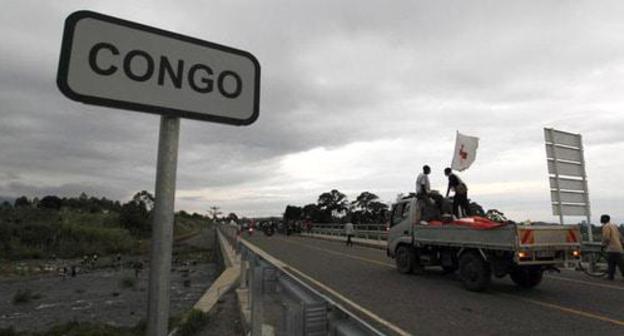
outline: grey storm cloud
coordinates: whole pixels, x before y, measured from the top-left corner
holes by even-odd
[[[85,191],[100,196],[127,199],[136,191],[153,188],[158,126],[157,116],[78,104],[63,97],[54,84],[64,18],[75,10],[89,9],[253,52],[262,64],[261,112],[257,123],[242,128],[185,120],[182,124],[178,178],[178,207],[201,211],[211,202],[248,214],[279,214],[286,204],[312,203],[319,192],[336,187],[351,191],[378,190],[386,202],[411,187],[415,173],[425,160],[446,164],[456,129],[483,138],[477,166],[467,174],[477,184],[531,180],[538,184],[546,180],[541,127],[552,126],[584,133],[589,159],[623,144],[624,119],[619,91],[624,88],[624,37],[620,31],[624,8],[619,2],[503,1],[435,1],[388,2],[356,1],[195,1],[191,2],[159,1],[56,2],[22,1],[6,5],[0,16],[0,32],[3,42],[0,66],[0,196],[40,196],[44,193],[73,194]],[[371,158],[348,160],[324,174],[337,179],[327,183],[307,176],[307,170],[323,169],[327,162],[315,162],[317,150],[339,151],[359,143],[371,143],[360,154]],[[548,191],[535,189],[515,204],[513,197],[482,196],[494,206],[522,213],[519,204],[543,209],[528,215],[548,218]],[[532,163],[493,164],[503,158],[514,159],[515,152],[528,154]],[[608,165],[596,159],[588,171],[602,175]],[[302,157],[313,161],[289,168],[284,162]],[[596,204],[601,210],[622,197],[617,195]],[[388,148],[375,144],[397,141],[408,148]],[[597,194],[609,185],[600,177],[595,178]],[[361,170],[370,171],[360,179],[347,178]],[[622,165],[621,159],[613,158],[609,165]],[[314,184],[306,191],[296,186]]]

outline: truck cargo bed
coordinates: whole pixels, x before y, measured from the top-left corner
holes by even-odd
[[[476,229],[460,225],[449,224],[440,226],[415,225],[413,230],[415,244],[430,244],[454,246],[483,248],[503,250],[516,250],[521,249],[542,250],[574,248],[578,249],[580,241],[580,233],[577,226],[534,226],[510,224],[490,229]]]

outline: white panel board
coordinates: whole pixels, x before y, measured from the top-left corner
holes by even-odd
[[[588,214],[587,208],[586,205],[578,205],[564,204],[563,206],[562,204],[563,215],[568,216],[587,216]],[[558,216],[559,214],[559,208],[558,204],[552,204],[553,214],[554,215]]]
[[[584,182],[581,180],[572,179],[566,178],[561,178],[560,176],[559,181],[559,188],[563,190],[586,191]],[[552,189],[556,189],[557,187],[554,176],[549,178],[550,182],[550,186]]]
[[[563,160],[579,162],[583,162],[583,155],[581,149],[575,149],[557,146],[550,144],[546,144],[546,148],[547,158],[553,159],[556,155],[557,160]]]
[[[584,170],[581,164],[562,162],[557,162],[557,171],[559,175],[576,176],[580,177],[584,176]],[[551,174],[555,174],[555,162],[552,160],[548,160],[548,172]]]
[[[552,202],[559,202],[559,195],[561,195],[562,202],[565,203],[585,203],[586,201],[586,195],[583,193],[573,192],[569,192],[561,191],[559,194],[555,191],[551,191],[551,198]]]
[[[544,129],[545,135],[545,139],[547,143],[552,143],[565,145],[580,148],[581,146],[581,138],[579,134],[575,134],[556,130],[552,130],[552,137],[551,134],[551,130],[547,129]]]

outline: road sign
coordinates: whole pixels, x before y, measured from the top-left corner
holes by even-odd
[[[255,57],[248,52],[101,14],[88,11],[77,11],[66,19],[57,79],[58,87],[68,98],[85,103],[186,118],[238,125],[249,125],[257,119],[259,111],[260,81],[260,66]]]
[[[586,216],[589,224],[591,215],[583,150],[582,139],[581,135],[548,128],[544,128],[546,147],[546,152],[552,203],[553,215],[559,216],[561,224],[563,224],[563,216]],[[589,234],[590,242],[592,239],[591,228]]]
[[[180,118],[188,118],[237,125],[247,125],[253,123],[259,116],[260,66],[254,56],[247,52],[89,11],[79,11],[72,14],[66,19],[56,85],[69,98],[83,103],[161,114],[152,229],[148,305],[147,334],[153,336],[166,336],[168,331],[170,275],[172,253],[175,192]]]

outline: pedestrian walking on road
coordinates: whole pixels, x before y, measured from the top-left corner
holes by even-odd
[[[622,277],[624,277],[624,260],[623,256],[624,252],[624,247],[622,244],[624,241],[624,237],[615,224],[611,223],[610,216],[605,214],[601,216],[601,223],[603,224],[602,231],[602,242],[607,254],[608,270],[608,280],[614,280],[616,270],[616,266],[619,267]]]
[[[453,201],[453,212],[456,218],[460,218],[465,217],[470,215],[469,208],[467,193],[468,189],[466,185],[457,175],[453,173],[451,168],[445,168],[444,173],[448,178],[448,186],[446,195],[447,199],[451,190],[455,191],[454,192]]]
[[[352,237],[353,239],[354,233],[354,226],[350,219],[348,219],[346,224],[345,225],[344,230],[345,228],[345,233],[347,237],[346,244],[348,246],[353,246]]]

